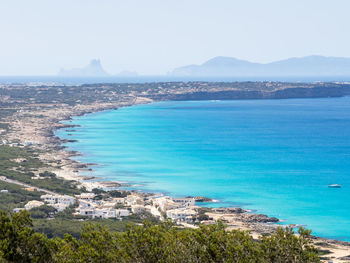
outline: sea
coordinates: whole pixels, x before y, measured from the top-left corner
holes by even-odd
[[[198,81],[221,82],[252,81],[270,81],[311,83],[324,82],[350,82],[350,76],[269,76],[271,77],[266,76],[256,77],[252,76],[246,77],[221,77],[199,76],[187,76],[157,75],[151,76],[153,75],[125,76],[112,76],[114,75],[103,77],[77,77],[51,76],[47,76],[0,76],[0,84],[7,85],[25,84],[34,86],[39,85],[51,85],[55,86],[92,84],[101,83],[107,84],[120,83],[144,83],[167,82],[187,82]]]
[[[73,118],[69,123],[81,126],[71,129],[63,129],[56,132],[59,137],[78,141],[66,144],[68,150],[80,151],[83,155],[75,157],[78,161],[100,164],[92,167],[93,171],[84,174],[98,177],[102,180],[120,181],[132,186],[126,188],[149,192],[164,193],[175,197],[192,196],[204,196],[218,200],[218,203],[208,203],[203,205],[232,207],[237,206],[281,219],[284,224],[298,224],[312,230],[315,235],[339,240],[350,241],[350,97],[332,98],[270,100],[202,101],[170,101],[139,105],[95,113]],[[342,188],[327,188],[330,183],[341,184]]]

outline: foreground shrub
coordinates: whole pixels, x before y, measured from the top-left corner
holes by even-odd
[[[52,262],[51,257],[52,253],[50,250],[50,242],[45,235],[33,232],[32,223],[28,212],[24,211],[14,214],[9,217],[6,212],[0,211],[0,257],[11,262]]]
[[[238,262],[282,262],[292,263],[303,262],[319,262],[316,249],[310,243],[310,231],[299,228],[299,235],[295,235],[291,227],[279,228],[275,234],[255,240],[245,231],[240,230],[226,231],[224,225],[220,223],[209,226],[202,226],[196,229],[178,229],[170,221],[156,225],[147,221],[142,225],[129,225],[125,232],[111,232],[99,225],[93,224],[85,224],[79,240],[67,234],[62,238],[49,239],[43,235],[34,232],[31,227],[31,220],[28,212],[24,212],[9,215],[4,212],[0,212],[0,254],[1,258],[14,262],[125,262],[150,263],[157,262],[191,263]]]

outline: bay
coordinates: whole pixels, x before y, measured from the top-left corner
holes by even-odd
[[[72,124],[82,125],[72,131],[59,130],[56,134],[63,138],[79,140],[76,142],[67,144],[68,149],[83,152],[82,156],[76,157],[79,161],[99,164],[90,175],[98,176],[106,180],[122,181],[134,184],[134,189],[152,192],[162,192],[175,196],[199,195],[221,200],[214,206],[239,206],[282,219],[286,223],[302,224],[313,230],[314,234],[330,238],[350,241],[350,97],[341,98],[265,100],[209,101],[178,101],[160,102],[123,108],[117,110],[101,112],[73,118]],[[343,188],[337,189],[327,188],[329,183],[341,184]]]

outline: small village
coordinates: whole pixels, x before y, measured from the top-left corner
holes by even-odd
[[[18,212],[22,210],[28,210],[45,205],[55,208],[57,212],[60,212],[71,206],[75,207],[75,211],[73,215],[78,216],[83,216],[87,218],[101,218],[105,219],[112,218],[121,220],[125,217],[129,216],[132,214],[150,214],[157,219],[162,221],[166,219],[170,219],[175,222],[181,224],[191,224],[199,222],[198,215],[198,210],[200,207],[196,205],[195,197],[177,198],[173,198],[161,194],[159,195],[151,195],[135,192],[123,197],[112,197],[100,199],[101,195],[93,193],[83,193],[73,196],[65,195],[45,194],[40,197],[42,201],[34,200],[30,201],[22,208],[15,208],[12,212]],[[206,216],[205,218],[208,224],[210,222],[210,218]]]

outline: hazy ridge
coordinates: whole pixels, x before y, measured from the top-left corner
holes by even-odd
[[[275,77],[298,76],[318,76],[322,77],[329,76],[350,76],[350,58],[315,56],[311,56],[296,58],[291,58],[274,62],[264,64],[251,62],[230,57],[224,57],[220,56],[211,59],[200,65],[190,65],[174,69],[169,75],[176,76],[200,76],[223,77],[241,77],[258,76]]]

